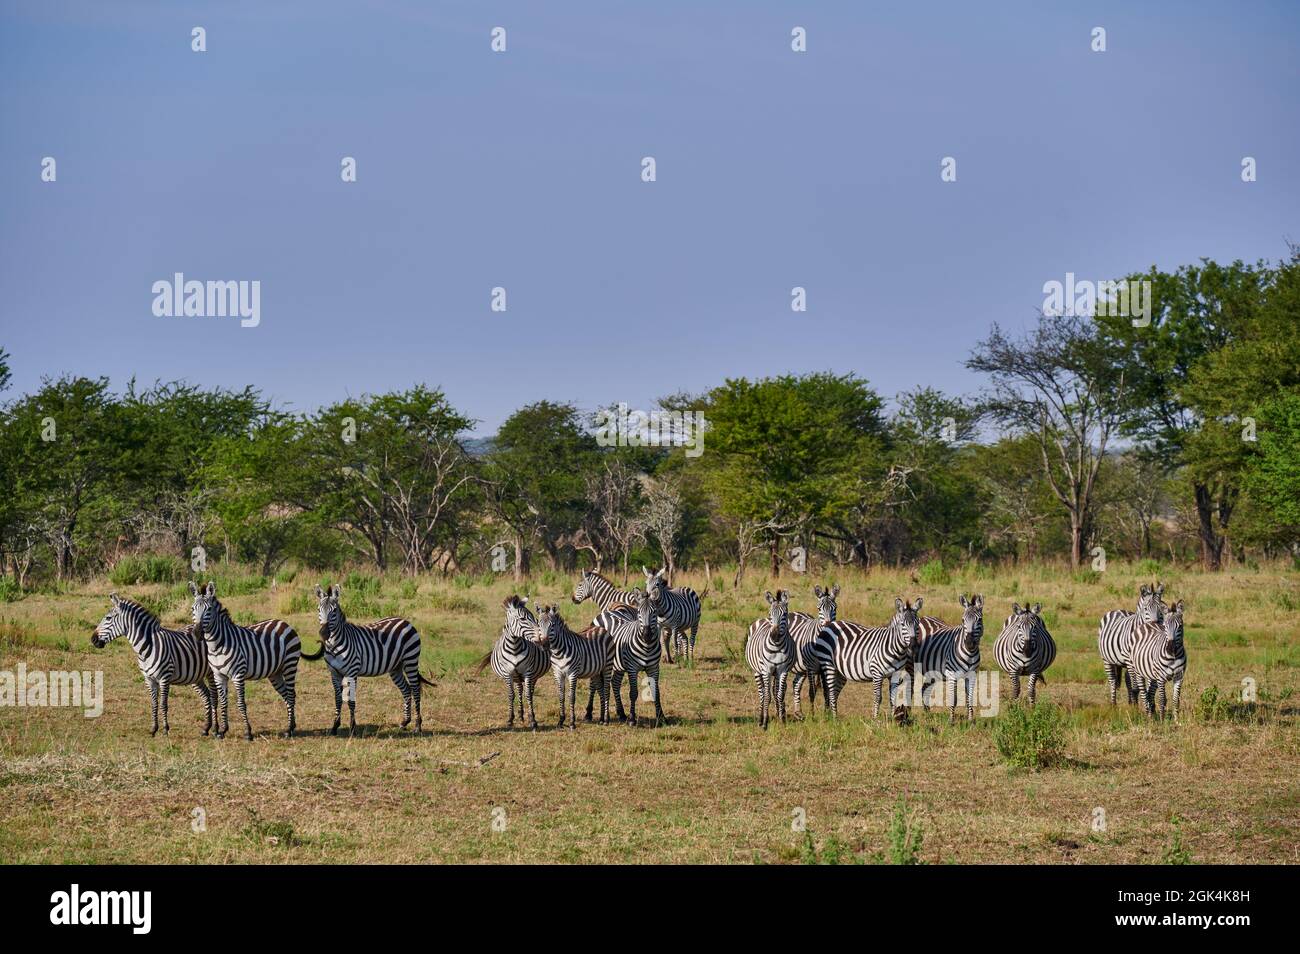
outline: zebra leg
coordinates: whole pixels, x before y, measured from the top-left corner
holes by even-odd
[[[658,727],[662,725],[667,721],[661,705],[659,674],[658,664],[656,663],[653,668],[646,671],[650,683],[655,711],[655,726]]]
[[[508,696],[508,717],[507,728],[513,728],[515,720],[515,677],[513,673],[504,680],[506,684]]]
[[[673,633],[672,629],[668,627],[661,627],[660,634],[662,651],[668,663],[674,663],[672,651]]]
[[[873,719],[878,718],[881,706],[882,700],[883,677],[877,677],[873,679],[874,704],[873,709]],[[891,683],[889,694],[891,707],[893,702],[893,687]]]
[[[421,706],[422,688],[419,680],[418,657],[411,671],[407,673],[407,680],[410,687],[415,711],[415,728],[417,734],[422,734],[422,711]]]
[[[529,721],[532,730],[537,732],[538,724],[535,714],[534,700],[535,678],[531,676],[524,676],[522,682],[521,693],[525,693],[527,697]],[[521,721],[522,719],[522,702],[521,704]]]
[[[601,681],[601,725],[607,725],[610,723],[610,688],[613,674],[612,670],[607,670],[602,674]]]
[[[341,721],[342,695],[342,675],[336,670],[331,668],[330,672],[333,688],[335,708],[335,718],[329,733],[333,736],[337,736]]]
[[[1038,677],[1038,672],[1030,672],[1029,677],[1027,695],[1029,703],[1032,707],[1036,702],[1036,685]]]
[[[513,726],[514,722],[514,699],[515,683],[518,683],[519,699],[519,718],[522,723],[525,717],[524,706],[524,689],[526,681],[526,677],[519,675],[517,669],[511,676],[511,698],[510,725]]]
[[[559,699],[559,718],[557,726],[561,728],[565,725],[565,715],[566,687],[567,677],[563,676],[557,671],[555,677]]]
[[[409,726],[411,718],[412,700],[409,686],[403,674],[396,670],[390,673],[390,677],[401,693],[403,700],[403,718],[398,728],[405,729]]]
[[[632,712],[631,723],[635,724],[635,701],[637,686],[637,679],[636,672],[626,673],[621,669],[615,669],[612,676],[612,691],[617,721],[621,723],[629,721],[628,713],[624,709],[621,698],[622,686],[625,675],[627,676],[629,691],[629,706]]]
[[[949,714],[949,724],[952,725],[955,721],[955,713],[957,702],[957,678],[953,676],[946,679],[945,692],[945,699],[951,699],[948,706]]]
[[[758,705],[758,724],[760,728],[766,728],[765,718],[766,710],[766,694],[763,674],[760,672],[755,672],[754,677],[758,693],[759,702]]]
[[[1182,679],[1180,678],[1173,681],[1172,701],[1173,707],[1173,718],[1175,722],[1179,721],[1180,700]]]
[[[794,717],[802,721],[804,718],[801,705],[801,690],[807,674],[800,672],[795,672],[792,679],[792,691],[794,699]]]
[[[206,712],[206,720],[202,735],[207,737],[212,727],[214,713],[213,688],[206,681],[194,684],[195,691],[203,698]]]
[[[162,719],[163,729],[165,735],[169,734],[169,697],[170,683],[160,680],[159,685],[159,689],[161,700]]]
[[[280,673],[270,678],[273,687],[285,702],[288,716],[288,725],[284,735],[287,739],[292,737],[296,729],[296,693],[288,675]]]
[[[158,729],[158,698],[159,690],[158,683],[155,679],[149,678],[147,682],[151,703],[151,714],[152,718],[151,731],[151,736],[155,736]]]
[[[1167,705],[1167,700],[1165,682],[1162,680],[1158,682],[1159,706],[1159,716],[1162,721],[1165,717]]]
[[[1110,697],[1110,705],[1115,706],[1117,701],[1118,683],[1118,671],[1119,667],[1116,664],[1105,662],[1104,667],[1107,679]],[[1127,679],[1127,671],[1125,675]]]
[[[224,674],[216,674],[215,679],[219,710],[217,713],[218,719],[215,737],[219,739],[224,738],[228,730],[228,698],[229,676]]]
[[[786,675],[785,671],[777,670],[772,674],[776,680],[776,699],[778,714],[780,720],[783,726],[786,721],[785,693]]]
[[[246,727],[245,735],[246,741],[252,741],[253,735],[250,722],[247,711],[245,678],[241,675],[237,675],[233,677],[237,705]]]
[[[350,724],[349,731],[349,735],[354,735],[356,728],[355,712],[358,683],[358,676],[350,676],[345,678],[345,686],[349,711]]]
[[[571,674],[568,678],[570,716],[570,731],[576,730],[576,695],[577,677]]]
[[[594,677],[589,683],[589,697],[584,718],[584,722],[589,723],[593,721],[594,703],[597,688]]]
[[[1128,697],[1129,704],[1133,705],[1137,704],[1139,691],[1141,686],[1140,679],[1135,680],[1129,667],[1123,667],[1125,685]]]
[[[1019,699],[1020,691],[1020,678],[1018,673],[1010,673],[1011,685],[1011,699],[1013,702]]]
[[[827,668],[822,671],[822,681],[825,698],[825,706],[828,717],[832,719],[837,719],[837,703],[840,686],[837,673]]]
[[[965,677],[966,703],[968,718],[969,723],[974,721],[974,703],[976,683],[976,678],[974,673],[970,673]]]

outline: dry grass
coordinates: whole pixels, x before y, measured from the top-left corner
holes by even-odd
[[[837,723],[812,720],[757,730],[754,693],[740,651],[744,627],[759,614],[771,581],[752,575],[737,593],[717,574],[707,597],[696,669],[668,667],[663,680],[667,727],[584,726],[568,731],[504,731],[505,697],[500,682],[470,666],[497,634],[510,581],[386,580],[345,584],[344,601],[356,618],[397,612],[412,619],[425,637],[425,667],[439,682],[426,696],[424,737],[399,733],[400,698],[388,680],[363,680],[358,699],[359,736],[331,738],[332,698],[323,663],[303,663],[299,681],[301,738],[282,741],[283,707],[267,683],[254,684],[249,699],[257,740],[201,738],[202,707],[189,689],[172,693],[172,735],[149,738],[146,693],[127,644],[92,651],[87,637],[107,605],[108,582],[0,605],[0,669],[104,669],[106,710],[95,720],[69,708],[0,708],[0,862],[634,862],[791,862],[806,858],[805,836],[791,827],[797,808],[804,811],[813,846],[864,859],[886,853],[891,815],[904,792],[925,834],[920,859],[929,862],[1158,862],[1173,836],[1172,816],[1197,862],[1296,862],[1300,835],[1300,740],[1294,696],[1300,659],[1300,575],[1277,568],[1222,573],[1164,572],[1170,595],[1187,599],[1189,664],[1181,724],[1150,724],[1126,709],[1110,710],[1095,646],[1095,622],[1105,609],[1131,605],[1140,577],[1115,563],[1104,575],[1074,577],[1056,567],[955,572],[946,585],[918,586],[904,572],[840,573],[842,618],[883,622],[894,595],[927,596],[926,610],[953,620],[959,591],[984,593],[989,606],[984,667],[992,665],[992,641],[1010,601],[1039,601],[1062,650],[1041,697],[1064,706],[1069,720],[1065,765],[1036,773],[1008,769],[997,755],[991,718],[949,728],[944,714],[921,715],[911,727],[865,722],[870,687],[848,686]],[[285,617],[315,646],[314,578],[270,588],[254,580],[216,577],[237,620]],[[1200,693],[1212,685],[1235,699],[1246,676],[1257,681],[1258,705],[1225,707],[1213,721],[1198,715]],[[571,606],[571,581],[546,575],[523,589],[548,602],[560,601],[570,623],[590,619],[591,605]],[[122,587],[179,622],[188,610],[182,586]],[[812,609],[812,577],[780,580],[795,590],[795,608]],[[539,718],[550,724],[557,712],[549,676],[539,692]],[[1096,807],[1105,810],[1106,830],[1091,829]],[[196,808],[205,814],[206,831],[193,831]]]

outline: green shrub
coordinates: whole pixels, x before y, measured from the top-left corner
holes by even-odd
[[[905,796],[900,796],[895,808],[888,831],[888,862],[897,865],[914,865],[923,864],[919,857],[923,839],[922,828],[915,809],[908,809]]]
[[[1188,865],[1193,864],[1191,853],[1184,843],[1182,837],[1179,818],[1176,814],[1171,817],[1172,830],[1170,840],[1167,844],[1162,854],[1162,863],[1169,865]]]
[[[1162,571],[1162,566],[1159,560],[1147,558],[1138,562],[1134,568],[1135,572],[1140,576],[1148,576],[1155,577],[1160,575]]]
[[[109,578],[116,586],[129,586],[147,583],[164,584],[172,584],[187,577],[189,568],[179,557],[167,555],[147,554],[135,554],[121,557],[109,571]]]
[[[376,576],[362,573],[357,571],[352,571],[342,581],[343,594],[353,596],[376,596],[381,590],[381,580]]]
[[[0,576],[0,603],[4,603],[15,602],[23,597],[23,592],[12,577]]]
[[[918,577],[921,583],[927,586],[947,586],[951,580],[951,574],[940,559],[934,559],[923,565],[918,572]]]
[[[1025,704],[1013,704],[1004,711],[995,730],[995,741],[999,752],[1007,764],[1013,767],[1037,770],[1059,764],[1063,759],[1067,717],[1058,707],[1050,703],[1040,703],[1033,706]]]

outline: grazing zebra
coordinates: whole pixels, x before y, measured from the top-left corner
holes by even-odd
[[[646,579],[646,590],[658,620],[668,662],[674,661],[669,645],[678,649],[679,662],[693,663],[696,638],[700,623],[701,611],[700,597],[688,587],[669,588],[664,578],[665,570],[652,571],[642,566]]]
[[[1179,600],[1173,607],[1167,610],[1160,624],[1143,623],[1138,626],[1130,655],[1132,669],[1143,685],[1142,699],[1144,712],[1154,716],[1154,700],[1158,688],[1159,694],[1159,716],[1163,720],[1166,710],[1165,684],[1171,682],[1173,686],[1173,700],[1174,718],[1178,719],[1182,681],[1185,675],[1187,660],[1184,642],[1183,601]]]
[[[814,651],[826,690],[826,704],[832,718],[836,717],[838,694],[845,681],[872,681],[874,688],[873,719],[879,715],[884,679],[890,679],[889,700],[891,711],[894,706],[896,683],[894,674],[906,670],[912,659],[912,648],[917,638],[918,614],[923,604],[923,598],[917,598],[915,605],[896,597],[896,610],[888,626],[872,628],[841,620],[830,622],[821,628],[814,646]]]
[[[813,587],[818,603],[818,610],[816,618],[804,613],[794,612],[789,614],[790,635],[795,644],[795,660],[791,672],[793,676],[792,692],[794,697],[795,717],[802,719],[801,698],[801,688],[806,678],[809,682],[809,693],[810,709],[813,705],[820,680],[820,672],[814,651],[814,644],[821,627],[837,619],[837,598],[841,588],[837,585],[832,588]]]
[[[341,588],[336,584],[326,589],[316,586],[322,645],[316,654],[303,654],[302,658],[312,660],[324,657],[329,669],[334,692],[335,718],[329,734],[337,735],[341,720],[342,700],[346,690],[350,721],[349,732],[354,734],[356,727],[355,712],[358,677],[389,675],[403,697],[403,718],[399,728],[406,729],[411,722],[411,710],[414,703],[416,732],[422,731],[421,684],[435,685],[419,673],[421,642],[417,629],[405,618],[387,617],[365,626],[349,623],[340,605]]]
[[[1106,673],[1112,706],[1116,704],[1120,673],[1122,671],[1130,704],[1137,704],[1140,689],[1135,686],[1128,661],[1136,627],[1141,624],[1162,624],[1166,608],[1162,599],[1164,584],[1158,584],[1154,587],[1141,586],[1135,613],[1124,610],[1116,610],[1106,613],[1101,619],[1098,632],[1098,647]]]
[[[1023,607],[1016,603],[995,643],[994,653],[998,666],[1011,677],[1012,701],[1019,699],[1021,675],[1029,675],[1027,698],[1032,706],[1036,700],[1036,683],[1041,680],[1046,685],[1045,673],[1056,657],[1056,645],[1040,616],[1041,604]]]
[[[528,598],[512,595],[502,603],[507,618],[501,633],[491,650],[478,665],[479,673],[490,663],[494,672],[506,683],[508,694],[508,727],[513,727],[515,720],[515,688],[519,687],[519,718],[522,723],[525,719],[524,704],[527,699],[529,725],[535,732],[538,728],[534,704],[534,693],[537,681],[550,669],[551,663],[548,651],[536,642],[541,635],[537,620],[527,607]]]
[[[202,591],[191,580],[190,587],[193,597],[192,616],[197,629],[204,639],[208,663],[215,680],[220,713],[216,737],[223,738],[228,730],[228,691],[230,682],[234,683],[237,705],[245,723],[245,738],[251,741],[253,737],[245,700],[246,680],[268,679],[285,702],[288,718],[287,737],[292,737],[295,729],[296,675],[301,649],[299,636],[287,622],[271,619],[245,627],[235,624],[216,596],[215,584],[210,580]]]
[[[591,678],[601,695],[601,724],[607,724],[609,720],[609,690],[614,664],[614,642],[608,632],[594,627],[579,634],[570,630],[561,618],[557,606],[544,606],[538,616],[538,623],[541,633],[539,644],[548,650],[553,674],[559,691],[560,713],[558,725],[564,726],[566,687],[568,695],[570,730],[576,729],[576,685],[579,678]]]
[[[204,640],[196,634],[194,624],[180,631],[163,628],[158,617],[141,605],[112,593],[112,607],[94,630],[90,642],[97,649],[124,635],[136,654],[139,668],[147,683],[151,700],[152,722],[151,735],[157,734],[160,696],[164,735],[169,733],[169,690],[172,685],[192,685],[204,701],[206,718],[203,735],[207,735],[214,724],[215,688],[207,661]]]
[[[637,725],[636,705],[638,693],[638,673],[646,672],[655,708],[655,726],[661,726],[666,718],[661,707],[659,673],[661,653],[661,645],[657,618],[652,611],[648,595],[637,591],[632,597],[632,606],[617,605],[599,614],[592,623],[592,628],[606,631],[614,641],[614,664],[612,688],[617,718],[632,727]],[[625,673],[629,683],[629,713],[626,718],[621,700],[621,687]],[[596,687],[593,681],[589,695],[585,719],[591,721]]]
[[[748,630],[745,646],[746,660],[752,670],[759,697],[758,725],[764,729],[768,728],[770,704],[774,697],[780,721],[785,724],[785,682],[787,674],[795,663],[797,649],[790,632],[788,593],[779,589],[774,597],[771,592],[764,593],[770,609],[768,616],[755,621]]]
[[[963,594],[960,599],[963,615],[961,625],[934,627],[934,617],[925,617],[920,622],[918,641],[914,649],[915,664],[921,675],[922,682],[921,693],[923,707],[928,713],[932,687],[942,675],[944,682],[944,698],[948,703],[950,724],[954,722],[957,699],[957,683],[960,678],[965,685],[968,720],[974,720],[975,681],[980,659],[980,644],[983,633],[982,609],[984,604],[981,594],[969,599]]]

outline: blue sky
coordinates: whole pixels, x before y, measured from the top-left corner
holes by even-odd
[[[602,2],[125,2],[0,3],[0,345],[11,353],[17,394],[64,373],[258,388],[295,409],[420,382],[438,386],[489,433],[515,408],[540,399],[647,407],[665,393],[703,390],[729,377],[826,370],[861,374],[887,398],[920,383],[969,394],[983,383],[961,364],[993,320],[1015,328],[1032,322],[1046,280],[1097,279],[1211,258],[1278,259],[1300,234],[1299,4]],[[151,285],[180,271],[192,279],[261,281],[261,324],[153,316]],[[357,158],[358,182],[340,181],[341,157]],[[1256,157],[1259,181],[1241,182],[1241,157]],[[790,289],[807,288],[808,312],[790,311]],[[641,182],[641,157],[655,156],[659,181]],[[492,287],[507,288],[508,312],[489,310]],[[790,51],[792,27],[807,28],[808,52]],[[940,182],[942,157],[957,158],[957,182]],[[207,29],[207,53],[190,51],[192,27]],[[492,27],[507,28],[507,52],[491,52]],[[57,159],[57,182],[40,181],[42,157]],[[1107,29],[1107,52],[1089,49],[1094,26]]]

